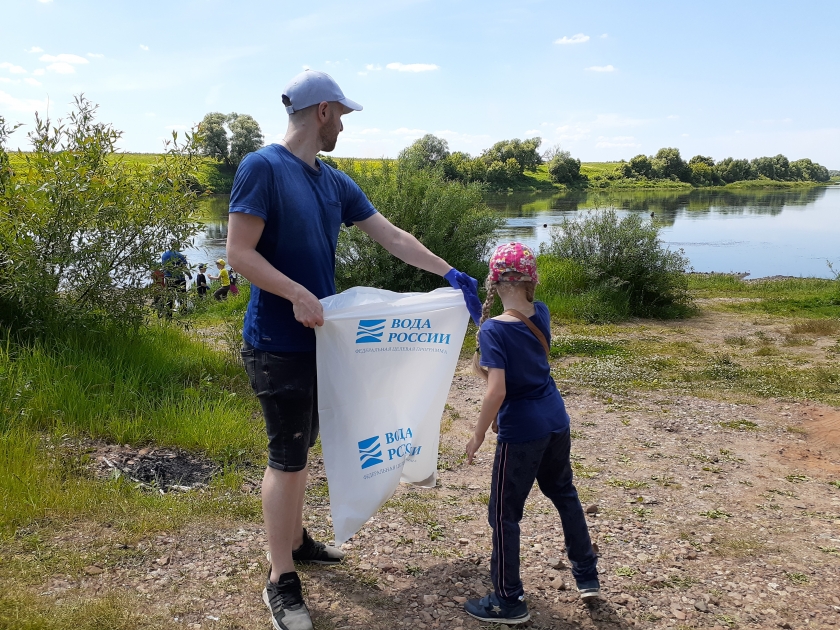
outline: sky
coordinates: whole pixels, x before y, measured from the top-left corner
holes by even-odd
[[[364,110],[347,115],[334,156],[392,157],[426,132],[445,138],[451,149],[477,155],[498,140],[541,136],[544,149],[558,144],[583,161],[618,160],[655,152],[661,147],[678,147],[686,159],[698,153],[719,159],[784,154],[793,159],[808,157],[832,169],[840,169],[840,2],[829,0],[795,3],[772,0],[709,0],[705,2],[516,0],[381,0],[313,3],[278,0],[146,0],[142,2],[79,0],[3,0],[0,22],[0,116],[22,124],[9,145],[26,149],[35,111],[56,119],[68,113],[74,94],[82,93],[100,106],[99,117],[124,132],[121,150],[158,153],[171,132],[188,130],[210,111],[250,113],[260,124],[267,143],[280,141],[288,121],[280,99],[286,83],[306,67],[328,72]]]

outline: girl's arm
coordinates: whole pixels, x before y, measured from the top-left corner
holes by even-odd
[[[488,388],[483,400],[479,419],[473,436],[466,445],[467,460],[470,465],[476,453],[485,439],[486,432],[497,415],[506,395],[505,376],[505,369],[489,368],[488,381]]]

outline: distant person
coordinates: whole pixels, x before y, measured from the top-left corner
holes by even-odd
[[[205,298],[207,293],[208,287],[207,279],[205,274],[207,267],[205,264],[200,264],[198,268],[198,273],[196,277],[196,283],[197,291],[199,298]]]
[[[281,96],[290,119],[284,139],[246,156],[238,167],[231,194],[227,246],[230,263],[251,282],[250,300],[244,320],[242,357],[254,390],[261,402],[268,438],[268,462],[262,485],[262,500],[271,564],[263,596],[276,630],[309,630],[313,628],[294,562],[334,564],[343,560],[344,552],[312,539],[302,525],[308,451],[315,444],[319,431],[314,328],[325,323],[320,299],[335,293],[335,254],[340,225],[357,226],[392,254],[411,265],[443,277],[462,292],[477,323],[480,312],[476,281],[455,269],[423,246],[416,238],[391,224],[372,205],[352,178],[317,159],[318,151],[332,152],[343,127],[341,116],[363,108],[345,97],[336,82],[324,72],[306,71],[293,78]]]
[[[216,262],[217,269],[219,270],[219,274],[215,276],[213,275],[209,275],[210,280],[219,281],[221,285],[214,293],[213,296],[217,301],[220,301],[227,298],[227,295],[230,289],[230,279],[229,274],[226,268],[226,261],[220,258]]]
[[[239,290],[237,285],[238,281],[238,275],[231,266],[229,273],[230,287],[230,293],[234,295],[239,295]]]
[[[187,259],[178,249],[176,243],[173,243],[169,250],[164,253],[161,258],[168,295],[168,316],[171,317],[174,310],[175,302],[177,296],[179,302],[184,299],[187,289],[187,282],[186,277],[192,279],[189,269]]]
[[[465,447],[469,464],[485,439],[486,430],[497,420],[498,435],[492,475],[488,520],[493,531],[493,547],[490,566],[494,591],[482,598],[468,600],[464,605],[467,613],[481,621],[505,624],[522,623],[530,619],[520,573],[520,525],[525,503],[535,480],[543,494],[553,502],[559,513],[573,575],[582,599],[597,598],[600,594],[596,555],[593,550],[584,513],[574,485],[570,457],[570,421],[562,398],[550,373],[548,354],[550,346],[550,316],[545,303],[533,301],[537,278],[536,260],[532,249],[517,242],[498,246],[490,261],[490,272],[486,281],[487,299],[484,303],[473,368],[488,383],[475,433]],[[488,320],[497,295],[501,298],[505,313]]]

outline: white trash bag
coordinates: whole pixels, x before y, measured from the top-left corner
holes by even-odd
[[[461,290],[438,289],[429,293],[399,293],[364,287],[357,287],[321,300],[324,308],[324,326],[316,328],[317,345],[318,405],[324,462],[329,485],[331,509],[336,542],[340,544],[351,538],[392,495],[400,481],[426,487],[435,486],[441,416],[458,360],[469,317]]]

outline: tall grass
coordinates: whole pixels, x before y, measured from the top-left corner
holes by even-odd
[[[713,273],[711,274],[692,274],[688,276],[689,289],[696,297],[732,297],[753,299],[720,304],[720,308],[742,312],[760,312],[769,314],[810,318],[840,318],[840,279],[788,278],[745,281],[735,275]]]
[[[261,441],[259,426],[250,419],[256,407],[241,369],[233,361],[202,343],[190,338],[174,326],[151,325],[136,332],[114,329],[72,331],[40,339],[15,341],[7,334],[0,350],[0,434],[18,428],[55,434],[71,434],[121,443],[140,444],[150,443],[200,450],[218,459],[229,459],[239,452],[256,452]]]

